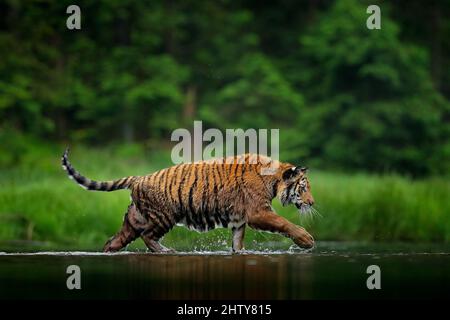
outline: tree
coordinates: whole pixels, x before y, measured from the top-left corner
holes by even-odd
[[[448,170],[449,142],[449,132],[445,122],[449,112],[449,103],[434,89],[428,70],[428,57],[426,51],[417,46],[404,43],[399,40],[399,26],[389,18],[387,10],[382,11],[382,30],[368,30],[365,26],[366,15],[364,6],[357,1],[351,0],[337,1],[321,18],[318,22],[301,40],[302,51],[306,70],[303,84],[307,93],[308,110],[301,119],[300,124],[304,134],[299,142],[309,146],[307,156],[329,166],[373,170],[392,170],[420,175],[432,172],[440,172]]]

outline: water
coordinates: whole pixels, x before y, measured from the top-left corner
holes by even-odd
[[[152,254],[136,252],[123,252],[116,254],[105,254],[88,252],[0,253],[0,299],[46,299],[50,298],[69,299],[111,298],[168,299],[336,299],[359,298],[437,298],[450,297],[450,248],[439,246],[398,244],[372,245],[357,243],[320,243],[311,253],[293,249],[287,250],[247,251],[242,254],[232,255],[228,251],[208,252],[185,252],[174,254]],[[81,267],[81,290],[68,290],[66,286],[66,267],[74,264]],[[368,290],[366,286],[367,275],[366,270],[369,265],[378,265],[381,269],[381,290]]]

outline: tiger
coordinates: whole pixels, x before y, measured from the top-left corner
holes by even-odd
[[[124,189],[131,190],[131,201],[125,214],[121,229],[107,241],[103,248],[103,252],[118,252],[140,236],[150,252],[160,253],[176,251],[165,247],[160,242],[161,238],[176,225],[181,225],[193,230],[204,232],[220,227],[229,228],[232,232],[232,253],[243,250],[244,239],[246,226],[256,230],[282,234],[291,239],[299,248],[310,249],[314,247],[314,239],[305,229],[292,223],[275,212],[271,204],[274,198],[278,197],[283,206],[294,204],[301,213],[310,210],[314,203],[309,180],[307,176],[307,168],[281,162],[259,154],[246,154],[210,160],[179,164],[142,176],[131,176],[111,181],[94,181],[80,174],[71,164],[68,159],[68,147],[61,158],[63,168],[71,179],[87,190],[108,192]],[[266,169],[272,169],[271,174],[263,174]]]

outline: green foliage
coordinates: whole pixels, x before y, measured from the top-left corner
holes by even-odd
[[[243,57],[236,63],[234,79],[224,86],[214,95],[209,104],[202,106],[201,114],[202,118],[221,128],[231,128],[236,123],[246,128],[291,127],[296,124],[294,116],[302,111],[303,103],[303,97],[293,89],[280,72],[268,58],[260,54],[250,54]]]
[[[382,30],[366,29],[366,8],[369,3],[353,0],[306,2],[289,0],[278,3],[254,1],[99,1],[78,1],[82,14],[82,30],[70,31],[65,28],[66,8],[72,2],[43,0],[24,4],[19,1],[5,1],[0,5],[4,18],[0,24],[0,136],[8,141],[2,143],[1,163],[13,163],[20,152],[36,141],[83,143],[101,145],[118,142],[137,143],[147,146],[164,145],[174,128],[190,126],[193,120],[204,120],[207,126],[223,128],[280,128],[280,147],[284,160],[335,169],[375,171],[394,171],[417,176],[449,172],[450,144],[448,69],[450,54],[448,8],[445,1],[422,7],[401,0],[397,3],[382,2]],[[405,12],[404,6],[411,6],[411,11]]]
[[[300,122],[303,132],[302,139],[298,141],[298,145],[308,145],[307,157],[318,160],[323,165],[352,169],[406,172],[420,175],[448,171],[448,148],[449,138],[448,119],[450,104],[434,89],[428,70],[428,58],[425,50],[417,46],[402,43],[399,36],[399,27],[389,16],[387,11],[383,11],[382,29],[374,31],[361,27],[366,20],[365,6],[354,0],[343,0],[335,3],[301,39],[302,52],[306,65],[303,80],[308,99],[311,103]]]

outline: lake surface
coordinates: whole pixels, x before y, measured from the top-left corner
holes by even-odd
[[[115,298],[124,299],[134,298],[143,299],[335,299],[360,298],[364,299],[383,298],[450,298],[450,248],[441,246],[400,244],[371,245],[358,243],[318,243],[317,248],[310,252],[289,250],[248,251],[242,254],[231,255],[228,251],[208,252],[188,252],[173,254],[154,254],[138,252],[123,252],[116,254],[104,254],[92,252],[66,252],[0,253],[0,299],[111,299]],[[68,290],[66,286],[67,275],[66,270],[69,265],[79,265],[81,272],[81,290]],[[381,290],[367,290],[366,281],[369,276],[366,272],[368,265],[378,265],[381,271]]]

